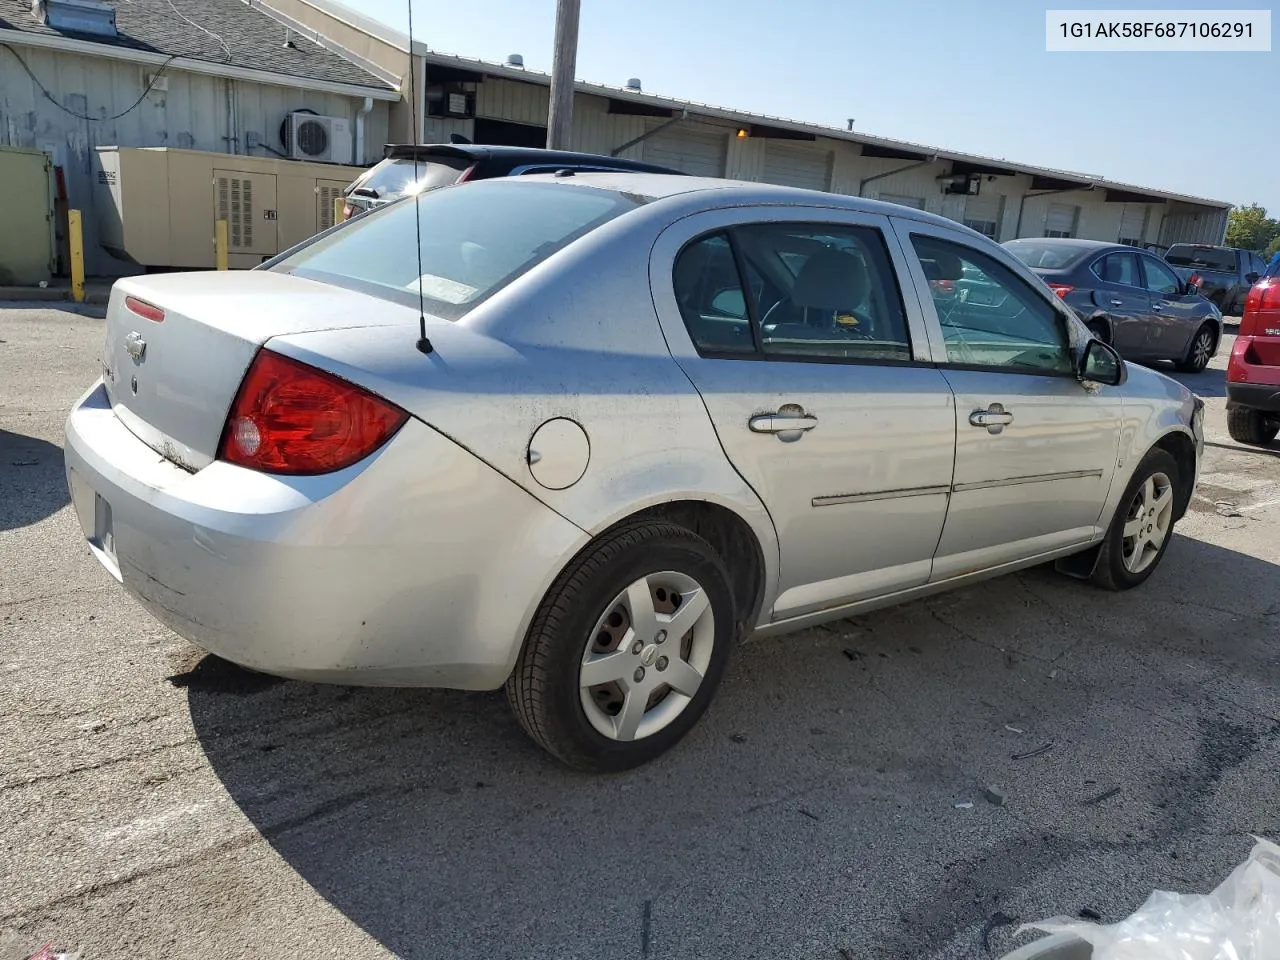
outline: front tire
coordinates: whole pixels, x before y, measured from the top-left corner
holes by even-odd
[[[1280,423],[1255,409],[1229,405],[1227,409],[1227,424],[1229,433],[1233,440],[1239,443],[1257,446],[1268,446],[1280,432]]]
[[[1124,492],[1102,545],[1092,577],[1094,583],[1107,589],[1124,590],[1138,586],[1152,574],[1162,559],[1173,533],[1174,515],[1181,482],[1176,461],[1164,450],[1157,449],[1149,452],[1139,465]]]
[[[509,701],[524,730],[543,748],[569,766],[591,772],[616,772],[642,765],[674,746],[695,724],[709,705],[725,668],[734,635],[735,611],[730,581],[723,562],[710,543],[683,527],[660,520],[625,524],[589,547],[556,579],[536,613],[514,671],[506,686]]]
[[[1199,373],[1206,368],[1213,354],[1216,341],[1216,336],[1210,324],[1203,324],[1193,337],[1184,357],[1177,362],[1177,369],[1183,372],[1192,373]]]

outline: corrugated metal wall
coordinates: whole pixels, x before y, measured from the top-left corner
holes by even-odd
[[[85,211],[87,270],[91,273],[116,272],[121,266],[100,250],[90,202],[93,148],[100,145],[165,146],[229,153],[249,153],[247,145],[251,135],[277,150],[283,150],[278,131],[288,112],[306,107],[322,115],[346,117],[354,124],[361,99],[168,70],[168,91],[152,90],[132,111],[127,109],[139,98],[156,68],[114,60],[18,46],[17,51],[65,110],[47,100],[8,50],[0,49],[0,142],[46,150],[64,170],[70,204]],[[366,120],[365,162],[377,161],[388,136],[388,104],[377,100]],[[228,130],[228,85],[232,93],[236,130]],[[119,119],[86,121],[71,114],[102,118],[129,110]],[[253,155],[268,155],[259,147]]]

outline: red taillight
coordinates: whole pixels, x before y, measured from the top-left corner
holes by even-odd
[[[354,207],[349,203],[344,203],[342,215],[342,220],[350,219],[354,213]]]
[[[165,315],[163,310],[151,304],[131,296],[126,296],[124,303],[127,309],[137,315],[153,322],[163,322]]]
[[[1203,281],[1199,274],[1192,274],[1188,279],[1188,284],[1195,287],[1200,287]]]
[[[1051,282],[1047,284],[1060,299],[1065,299],[1068,294],[1074,289],[1074,285],[1070,285]]]
[[[467,182],[471,177],[477,167],[477,164],[472,164],[464,170],[454,183],[460,183]]]
[[[330,374],[268,350],[260,350],[248,369],[228,416],[218,454],[221,460],[266,472],[293,475],[326,473],[347,467],[374,452],[396,432],[408,418],[407,412],[359,387]]]

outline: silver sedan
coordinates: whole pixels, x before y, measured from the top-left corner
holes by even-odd
[[[256,671],[329,683],[505,689],[524,729],[553,755],[578,768],[613,771],[643,763],[676,744],[709,705],[731,650],[742,639],[792,631],[1045,562],[1114,590],[1140,585],[1158,565],[1195,486],[1203,444],[1200,401],[1174,380],[1127,364],[1083,327],[1032,272],[1001,247],[951,221],[894,205],[784,188],[662,175],[578,174],[454,186],[390,205],[333,229],[250,272],[134,277],[113,288],[101,374],[67,420],[66,472],[84,537],[105,568],[156,617],[200,647]]]

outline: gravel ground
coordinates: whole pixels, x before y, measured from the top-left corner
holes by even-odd
[[[102,321],[60,309],[0,309],[0,931],[85,948],[85,958],[649,957],[988,957],[1012,948],[1017,923],[1090,908],[1113,920],[1135,909],[1155,887],[1207,892],[1249,851],[1252,833],[1280,838],[1280,479],[1280,449],[1246,450],[1225,436],[1222,350],[1210,371],[1184,380],[1207,399],[1209,444],[1200,489],[1161,568],[1143,589],[1112,595],[1040,570],[741,649],[707,718],[677,751],[630,775],[594,779],[561,770],[525,740],[499,694],[325,688],[249,675],[205,656],[149,618],[90,557],[67,501],[60,445],[64,414],[95,375]],[[1004,793],[1003,806],[985,798],[992,785]]]

